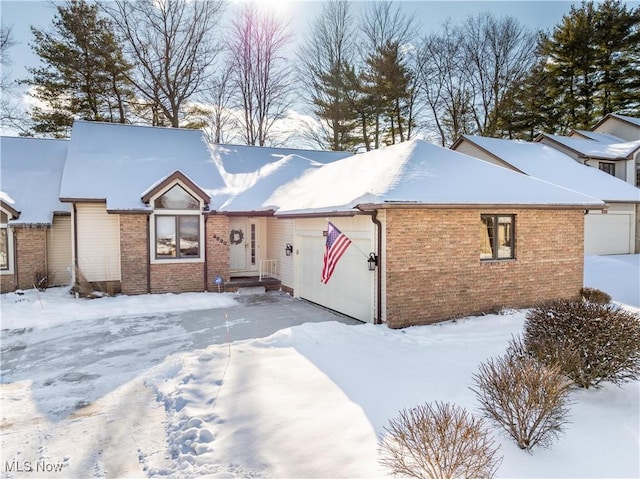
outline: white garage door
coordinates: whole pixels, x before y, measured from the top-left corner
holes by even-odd
[[[597,214],[590,212],[585,218],[585,254],[590,255],[621,254],[627,254],[632,253],[631,229],[632,225],[632,215],[628,214]]]
[[[363,253],[371,251],[371,238],[358,238],[356,233],[352,233],[342,230],[353,242],[346,251],[338,263],[331,278],[327,284],[321,283],[321,274],[326,238],[320,233],[299,235],[298,239],[301,246],[299,250],[300,272],[299,288],[296,292],[297,296],[337,311],[365,322],[373,322],[374,314],[373,294],[375,277],[376,273],[368,270],[367,259]]]

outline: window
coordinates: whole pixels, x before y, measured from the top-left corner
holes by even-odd
[[[156,209],[196,210],[199,209],[199,204],[197,200],[187,192],[184,188],[177,184],[176,184],[153,202]]]
[[[8,219],[8,215],[4,212],[0,212],[0,270],[5,271],[9,270],[9,246]]]
[[[183,184],[175,183],[154,199],[149,201],[154,205],[154,212],[152,216],[153,231],[151,241],[151,262],[202,262],[201,245],[204,240],[202,233],[204,229],[203,218],[200,213],[201,203]]]
[[[481,245],[480,260],[494,260],[515,259],[514,237],[515,215],[491,215],[485,214],[481,216]]]
[[[156,258],[197,258],[200,256],[199,249],[200,239],[199,224],[199,217],[192,215],[158,215],[155,217],[156,223]]]
[[[599,162],[599,168],[600,170],[613,176],[615,176],[615,163],[607,162]]]

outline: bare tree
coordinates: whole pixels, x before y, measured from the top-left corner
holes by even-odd
[[[200,89],[210,73],[210,68],[221,50],[219,42],[215,40],[214,32],[220,21],[223,9],[223,0],[138,0],[134,1],[118,0],[113,4],[104,4],[103,7],[113,19],[125,43],[125,48],[130,60],[136,67],[130,79],[151,112],[151,122],[155,125],[167,122],[173,127],[179,127],[185,103]]]
[[[414,65],[409,63],[400,53],[409,50],[416,35],[416,25],[413,18],[391,2],[370,2],[363,16],[360,29],[363,36],[363,42],[361,48],[365,68],[361,78],[365,105],[370,117],[369,122],[373,127],[372,137],[374,148],[381,146],[386,127],[389,126],[387,136],[391,143],[395,143],[395,128],[400,126],[402,121],[407,122],[409,135],[414,121],[413,115],[418,88],[413,88],[415,75]],[[410,118],[402,119],[388,112],[398,111],[398,102],[400,98],[409,106]],[[400,128],[400,142],[407,138]],[[388,76],[396,77],[394,81],[388,81]],[[394,70],[396,75],[389,75]]]
[[[272,139],[270,133],[275,122],[284,117],[290,102],[290,70],[284,55],[284,50],[291,38],[287,26],[272,13],[260,12],[254,4],[244,4],[232,24],[232,31],[228,49],[232,72],[231,76],[238,105],[242,110],[242,135],[246,144],[264,146]]]
[[[298,51],[299,77],[306,100],[313,106],[313,112],[321,124],[321,129],[309,132],[313,140],[318,142],[319,146],[333,150],[346,150],[353,146],[356,122],[355,115],[348,99],[346,76],[350,67],[355,64],[355,22],[351,14],[349,1],[333,0],[323,4],[321,12],[311,24]]]
[[[16,82],[12,80],[10,67],[12,63],[9,53],[10,48],[17,45],[13,35],[13,28],[10,26],[2,25],[0,28],[0,66],[1,70],[0,79],[0,127],[6,127],[13,128],[20,131],[26,131],[24,110],[20,107],[17,96],[17,86]]]
[[[460,30],[448,22],[442,25],[442,32],[430,34],[422,40],[417,54],[418,73],[419,85],[442,146],[448,146],[461,135],[468,132],[471,118],[471,91],[466,79],[465,68]]]
[[[511,85],[521,80],[531,69],[536,59],[532,52],[532,47],[536,41],[536,35],[530,32],[514,17],[505,17],[498,19],[487,12],[476,16],[468,17],[462,28],[462,42],[467,79],[472,89],[474,97],[472,106],[474,119],[478,133],[487,136],[499,134],[498,129],[500,115],[510,114],[505,105]]]
[[[232,71],[229,67],[225,68],[212,80],[211,87],[206,94],[206,98],[208,98],[211,111],[210,119],[211,139],[214,143],[224,143],[228,142],[232,135],[229,131],[235,129],[236,125],[235,117],[231,109],[232,103],[231,78]]]

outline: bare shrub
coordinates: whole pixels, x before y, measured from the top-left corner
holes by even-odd
[[[585,287],[580,290],[580,295],[584,300],[592,302],[605,304],[610,303],[612,299],[610,295],[596,288]]]
[[[611,303],[605,304],[588,301],[553,301],[541,304],[529,310],[525,321],[523,337],[524,345],[527,351],[544,364],[553,364],[558,363],[566,375],[572,379],[578,386],[586,388],[599,385],[603,380],[617,384],[640,379],[640,317]]]
[[[39,270],[34,273],[34,284],[33,282],[34,287],[38,289],[40,291],[45,291],[47,287],[48,283],[48,277],[46,272]]]
[[[559,366],[544,366],[527,353],[519,339],[513,339],[505,355],[497,358],[492,358],[479,366],[479,371],[473,375],[476,388],[472,388],[481,404],[482,414],[492,422],[506,431],[516,442],[521,449],[530,451],[534,446],[549,447],[553,441],[562,431],[562,427],[567,421],[571,382],[563,374]]]
[[[436,402],[432,405],[427,403],[411,409],[403,409],[398,417],[390,420],[381,443],[382,455],[380,463],[390,469],[391,473],[417,478],[441,479],[458,478],[492,478],[503,458],[495,456],[498,449],[481,419],[475,418],[464,409],[449,403]]]

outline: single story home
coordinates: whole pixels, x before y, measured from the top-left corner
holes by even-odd
[[[360,155],[207,144],[200,131],[75,121],[67,148],[57,201],[69,214],[72,281],[78,289],[100,286],[127,294],[198,291],[215,291],[248,276],[273,280],[296,297],[300,297],[364,321],[396,327],[423,324],[506,307],[524,307],[544,299],[574,297],[582,286],[585,213],[606,208],[602,200],[416,139]],[[352,241],[327,285],[320,281],[329,220]]]
[[[454,150],[561,186],[573,190],[598,198],[607,203],[607,209],[590,212],[585,218],[585,254],[631,254],[640,252],[640,189],[602,171],[596,167],[592,167],[581,164],[558,150],[542,142],[535,143],[491,138],[469,135],[463,135],[451,146]]]

